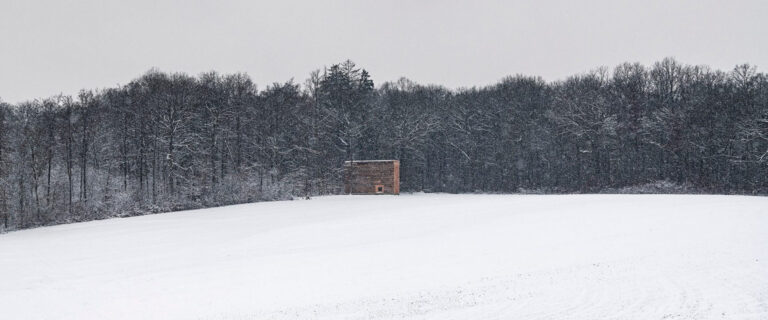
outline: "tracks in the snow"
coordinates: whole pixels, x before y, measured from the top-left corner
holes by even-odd
[[[438,288],[425,292],[405,293],[393,296],[371,298],[335,303],[267,310],[257,314],[224,316],[225,319],[455,319],[660,319],[670,320],[691,319],[768,319],[768,304],[765,299],[768,294],[768,286],[760,285],[768,282],[768,272],[762,272],[757,268],[749,268],[733,273],[741,277],[735,278],[724,277],[718,270],[711,270],[699,261],[681,261],[675,265],[656,265],[651,259],[644,261],[629,261],[591,264],[577,267],[482,278],[463,285],[447,288]]]

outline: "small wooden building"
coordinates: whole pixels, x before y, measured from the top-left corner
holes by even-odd
[[[354,161],[346,161],[344,164],[344,173],[345,193],[350,194],[399,194],[400,189],[399,184],[400,184],[399,173],[400,164],[398,160],[356,160]]]

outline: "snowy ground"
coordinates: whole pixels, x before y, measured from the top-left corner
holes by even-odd
[[[768,198],[731,196],[578,195],[560,196],[473,195],[403,195],[399,196],[333,196],[304,201],[261,203],[50,227],[0,235],[0,319],[768,319]]]

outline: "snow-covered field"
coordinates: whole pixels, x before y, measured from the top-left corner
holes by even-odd
[[[57,226],[0,235],[0,319],[768,319],[768,198],[730,196],[610,195],[525,196],[521,195],[403,195],[399,196],[333,196],[304,201],[271,202]]]

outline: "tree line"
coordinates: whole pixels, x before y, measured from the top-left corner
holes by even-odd
[[[768,192],[768,76],[745,64],[726,72],[702,66],[684,65],[669,57],[650,66],[626,63],[612,69],[602,68],[554,82],[521,75],[507,77],[493,85],[452,90],[440,86],[422,85],[403,79],[375,87],[370,74],[349,60],[311,73],[305,82],[274,83],[260,90],[247,75],[210,72],[196,76],[152,70],[122,87],[82,91],[75,97],[62,95],[12,105],[0,102],[0,231],[120,216],[342,192],[342,162],[357,159],[400,159],[402,191],[511,193],[532,191],[559,193],[594,192],[663,180],[692,186],[703,192],[753,194]]]

